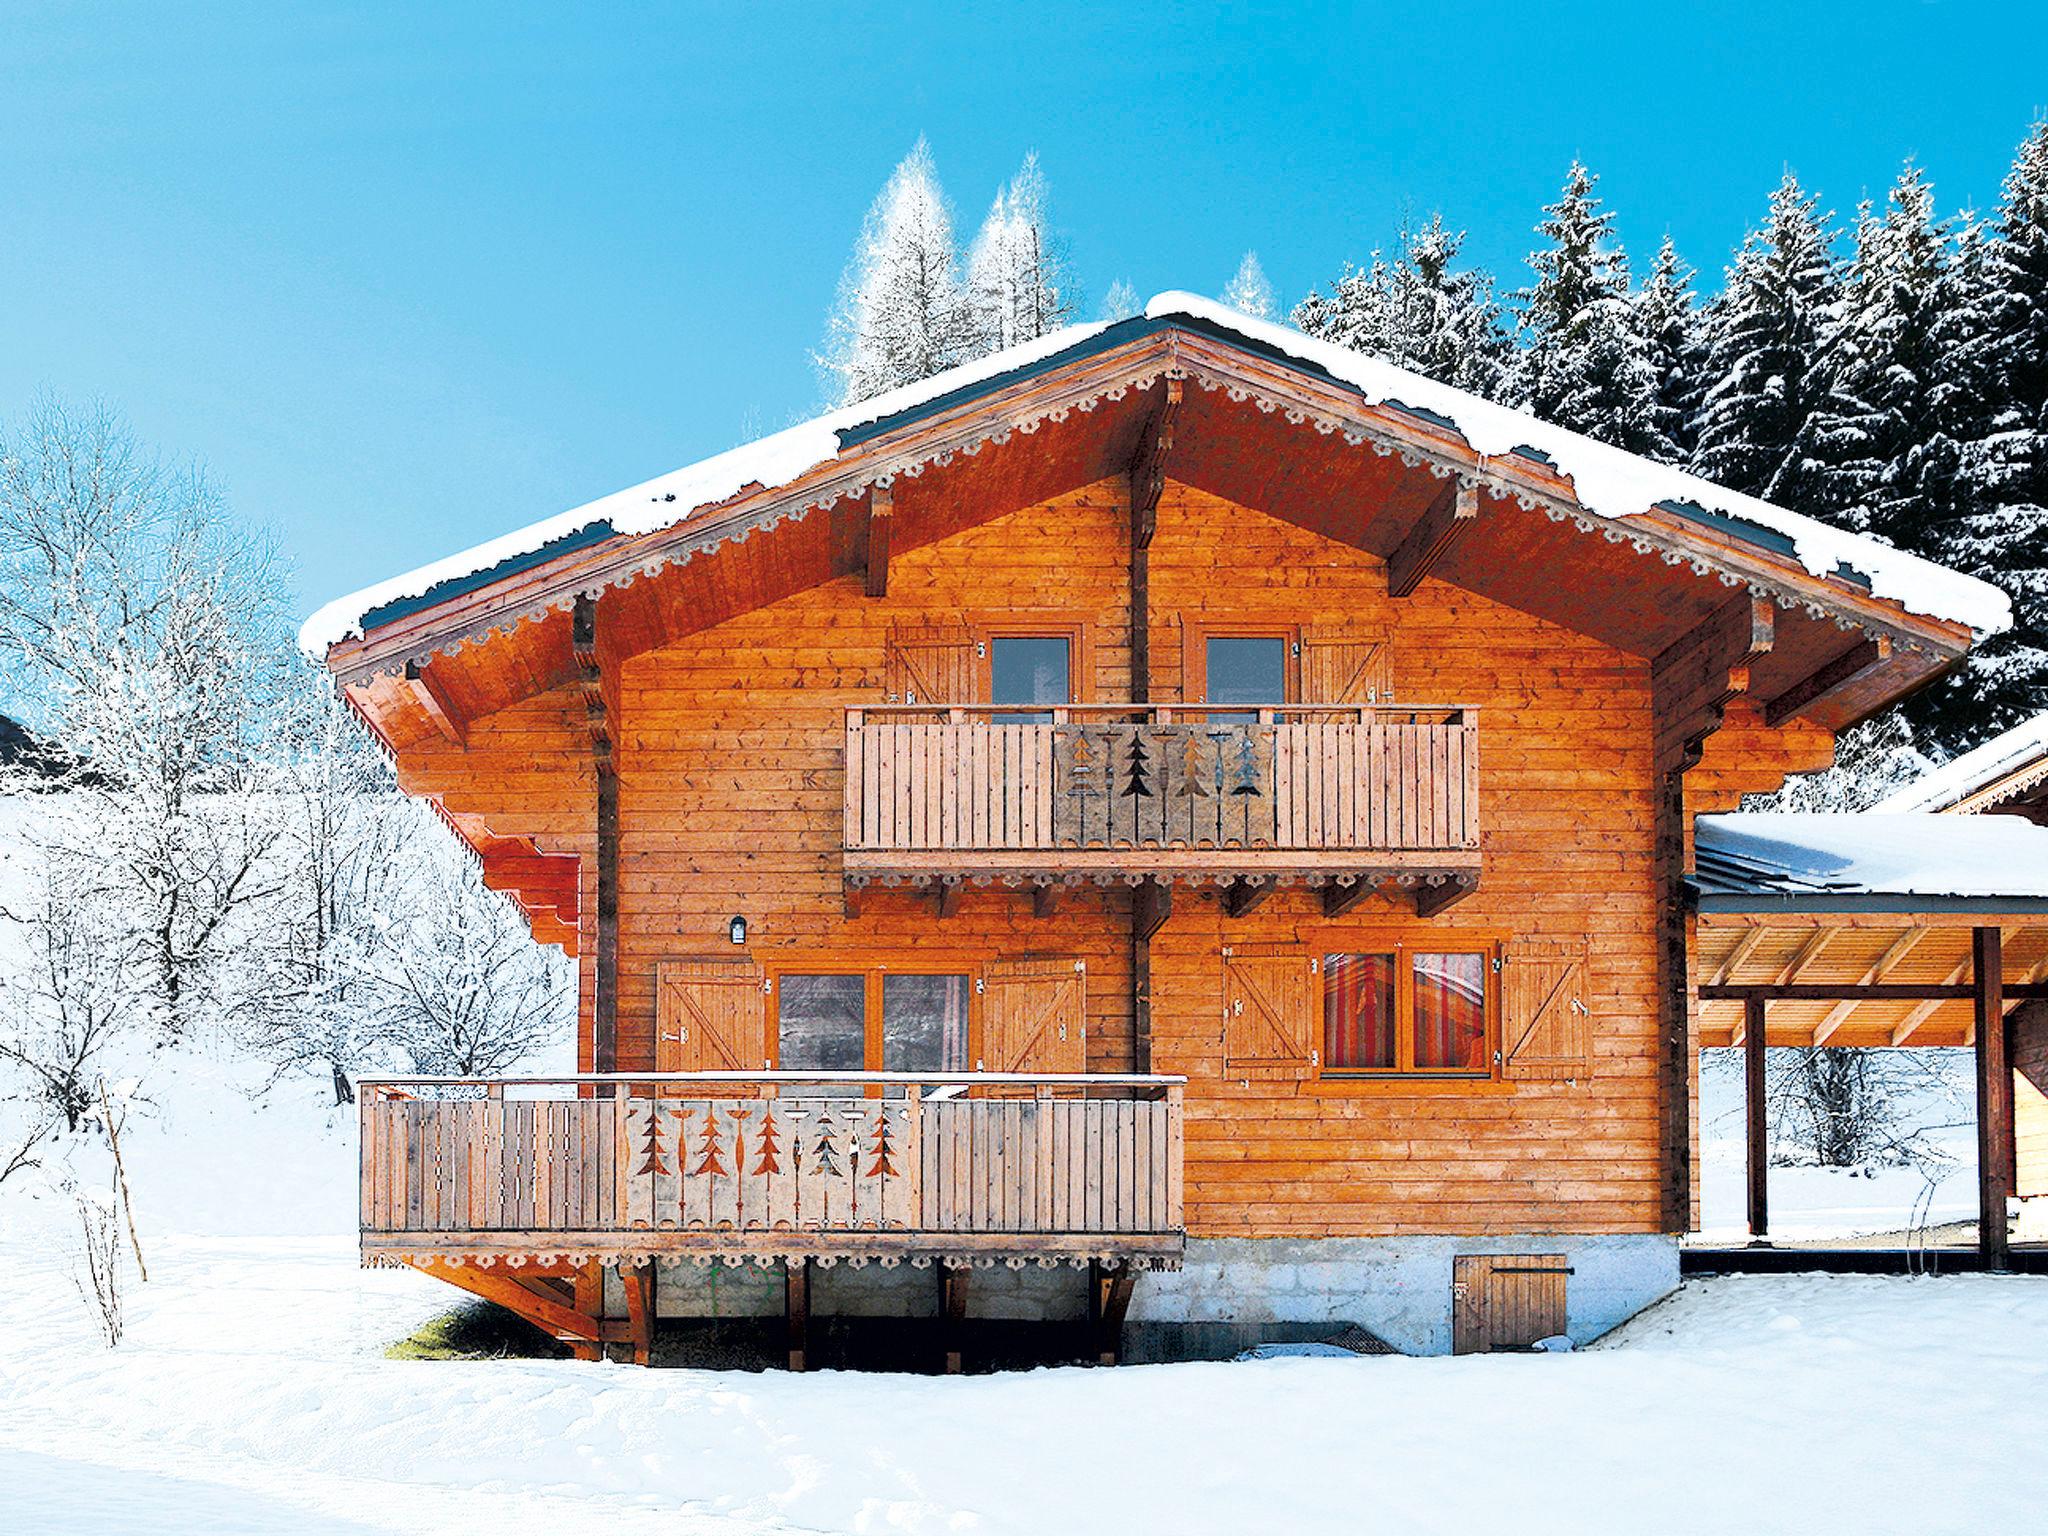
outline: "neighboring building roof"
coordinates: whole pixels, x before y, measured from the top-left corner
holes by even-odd
[[[1915,779],[1872,807],[1876,812],[1931,812],[1993,810],[2048,783],[2048,712],[2043,712]]]
[[[1858,813],[1736,813],[1696,818],[1696,872],[1691,878],[1702,912],[1837,911],[2048,911],[2048,829],[2006,818],[1988,819],[1871,811]]]
[[[885,430],[1064,363],[1173,325],[1221,335],[1355,390],[1371,405],[1389,405],[1450,426],[1481,456],[1535,456],[1571,478],[1576,501],[1590,513],[1615,520],[1660,512],[1697,518],[1732,536],[1762,543],[1795,559],[1817,578],[1845,574],[1921,616],[1969,626],[1980,637],[2010,627],[2011,603],[2000,589],[1885,544],[1863,538],[1538,420],[1384,362],[1183,292],[1155,296],[1141,317],[1121,322],[1073,326],[862,403],[841,409],[564,513],[330,603],[306,620],[300,643],[318,658],[334,644],[582,545],[665,530],[749,488],[784,486]]]

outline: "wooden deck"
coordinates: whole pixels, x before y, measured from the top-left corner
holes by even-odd
[[[1453,873],[1477,876],[1479,853],[1477,710],[1460,706],[1288,706],[1231,710],[1179,705],[1079,705],[1051,710],[981,706],[871,706],[847,711],[845,865],[850,878],[1148,875],[1160,878]]]
[[[648,1258],[771,1262],[780,1259],[985,1262],[997,1259],[1176,1267],[1183,1247],[1182,1079],[1156,1076],[973,1074],[955,1076],[776,1072],[480,1080],[383,1078],[360,1084],[362,1248],[366,1262],[643,1262]]]

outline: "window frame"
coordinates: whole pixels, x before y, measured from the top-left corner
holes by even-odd
[[[957,956],[878,958],[833,952],[829,953],[795,953],[762,962],[766,996],[763,1049],[767,1070],[780,1070],[780,1028],[781,982],[784,975],[857,975],[863,977],[863,1072],[883,1071],[883,978],[890,973],[909,975],[961,975],[967,979],[967,1070],[972,1070],[981,1050],[981,1012],[984,960]],[[868,1086],[868,1097],[881,1096],[880,1085]]]
[[[993,704],[993,643],[999,639],[1065,639],[1068,643],[1069,697],[1065,705],[1038,706],[1052,709],[1092,703],[1095,686],[1089,622],[1067,611],[1038,612],[1027,610],[996,616],[982,616],[969,621],[976,648],[976,685],[979,703]]]
[[[1318,975],[1318,1080],[1330,1084],[1399,1083],[1473,1084],[1502,1081],[1500,1041],[1501,963],[1505,940],[1496,935],[1462,934],[1429,935],[1421,938],[1383,931],[1342,930],[1316,934],[1309,945]],[[1414,967],[1411,957],[1418,954],[1474,954],[1480,956],[1484,988],[1480,1068],[1419,1067],[1415,1065]],[[1327,1060],[1326,1008],[1329,983],[1328,957],[1334,954],[1358,955],[1389,954],[1395,957],[1394,1065],[1390,1067],[1336,1067]]]
[[[1207,643],[1212,639],[1280,639],[1283,644],[1283,699],[1267,701],[1269,707],[1300,703],[1300,625],[1284,623],[1269,624],[1219,621],[1200,621],[1183,625],[1182,702],[1191,706],[1207,706]],[[1214,707],[1240,710],[1254,707],[1221,705]]]

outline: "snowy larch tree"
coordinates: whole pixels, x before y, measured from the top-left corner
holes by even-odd
[[[1726,286],[1703,313],[1705,387],[1700,401],[1692,468],[1710,480],[1802,512],[1825,517],[1833,510],[1831,480],[1817,434],[1817,419],[1828,409],[1837,368],[1834,354],[1842,284],[1831,249],[1831,220],[1789,171],[1772,196],[1764,227],[1750,233],[1728,274]]]
[[[1523,295],[1518,330],[1523,342],[1515,388],[1518,402],[1543,419],[1603,439],[1629,451],[1669,460],[1676,447],[1659,429],[1658,383],[1646,338],[1637,331],[1626,257],[1611,233],[1614,216],[1595,195],[1596,178],[1581,162],[1573,161],[1558,201],[1546,207],[1538,231],[1548,243],[1528,258],[1536,281]]]
[[[1276,310],[1274,291],[1264,272],[1255,251],[1247,251],[1220,297],[1226,306],[1254,319],[1271,320]]]
[[[822,360],[836,404],[854,403],[930,376],[960,362],[973,351],[974,319],[961,275],[951,213],[941,191],[929,145],[921,138],[887,183],[868,212],[853,255],[843,274]]]
[[[1076,310],[1075,289],[1064,245],[1050,228],[1046,181],[1035,152],[1028,154],[1016,177],[999,191],[971,247],[968,260],[967,291],[973,334],[971,349],[977,356],[1041,337],[1068,323]]]
[[[1297,329],[1492,399],[1504,399],[1508,391],[1510,350],[1492,277],[1484,273],[1455,267],[1464,235],[1446,228],[1439,214],[1421,226],[1402,229],[1398,256],[1391,263],[1376,252],[1366,269],[1348,268],[1327,295],[1314,290],[1291,312]]]
[[[1143,304],[1134,286],[1127,280],[1120,278],[1112,282],[1105,294],[1098,316],[1104,322],[1113,322],[1133,318],[1141,313]]]

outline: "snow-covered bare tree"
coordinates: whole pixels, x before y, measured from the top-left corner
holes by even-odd
[[[1046,181],[1035,152],[1028,154],[1015,178],[997,194],[969,251],[967,286],[975,356],[1041,337],[1067,323],[1076,311],[1076,285],[1069,267],[1065,245],[1050,228]]]
[[[1255,251],[1247,251],[1221,296],[1222,302],[1231,309],[1255,319],[1268,320],[1274,318],[1275,308],[1274,291],[1263,270]]]
[[[929,145],[921,138],[890,178],[869,211],[842,279],[821,362],[835,403],[851,404],[936,374],[971,355],[976,330],[963,282],[950,209],[942,192]]]
[[[1706,382],[1699,408],[1692,467],[1707,478],[1796,510],[1824,517],[1833,511],[1831,478],[1817,428],[1830,405],[1838,367],[1835,353],[1842,283],[1832,251],[1832,221],[1789,171],[1772,196],[1766,223],[1746,238],[1723,289],[1702,313]]]
[[[1440,215],[1433,215],[1423,226],[1403,228],[1398,255],[1391,263],[1376,252],[1366,269],[1347,269],[1327,295],[1313,290],[1291,313],[1293,324],[1306,333],[1366,353],[1488,398],[1501,399],[1508,393],[1510,348],[1493,279],[1487,273],[1455,267],[1464,235],[1446,228]]]
[[[1134,286],[1125,279],[1120,278],[1113,281],[1105,294],[1098,317],[1105,322],[1114,322],[1135,317],[1142,312],[1143,303]]]
[[[1581,162],[1573,161],[1558,201],[1546,207],[1538,231],[1547,243],[1528,257],[1536,281],[1523,295],[1517,327],[1524,345],[1517,360],[1517,401],[1543,419],[1605,440],[1620,448],[1669,461],[1677,447],[1659,427],[1658,383],[1648,338],[1637,330],[1638,312],[1631,299],[1627,258],[1612,233],[1613,216],[1594,193],[1597,179]]]

